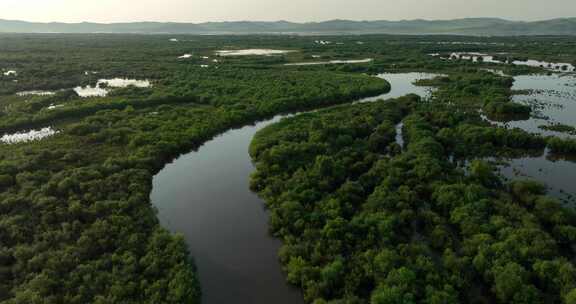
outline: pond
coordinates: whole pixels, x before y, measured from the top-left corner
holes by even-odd
[[[430,98],[433,90],[432,87],[414,85],[414,82],[425,79],[430,79],[443,75],[439,74],[415,72],[410,72],[408,73],[383,73],[376,76],[387,80],[391,84],[391,88],[390,92],[377,96],[365,98],[361,100],[362,102],[375,101],[381,99],[397,98],[409,94],[415,94],[419,95],[423,98]]]
[[[55,92],[49,91],[34,90],[32,91],[27,91],[19,92],[15,95],[20,96],[31,96],[29,95],[38,96],[50,96],[55,95]]]
[[[141,88],[151,87],[151,82],[147,80],[128,79],[122,78],[115,78],[111,79],[100,79],[95,86],[76,87],[74,90],[80,97],[105,97],[110,91],[105,87],[118,88],[124,88],[130,86]]]
[[[197,150],[181,156],[169,164],[154,177],[151,200],[157,209],[161,224],[170,231],[182,233],[197,264],[203,293],[203,304],[226,303],[265,303],[286,304],[303,303],[302,297],[299,291],[287,285],[276,254],[281,243],[268,235],[268,217],[262,200],[249,190],[249,178],[254,169],[248,151],[249,145],[255,133],[261,129],[280,120],[283,116],[279,115],[271,119],[238,129],[228,131],[203,145]],[[421,94],[428,96],[430,90],[412,84],[415,80],[435,76],[434,74],[412,73],[378,75],[391,82],[392,88],[390,93],[360,100],[357,102],[368,102],[383,98],[399,97],[411,93]]]
[[[78,96],[87,98],[88,97],[104,97],[108,94],[108,90],[105,89],[98,86],[88,86],[82,87],[80,86],[73,89],[78,95]]]
[[[13,144],[29,142],[37,141],[55,135],[59,133],[59,131],[55,130],[51,127],[46,127],[39,130],[32,130],[19,132],[11,134],[4,134],[0,139],[0,143],[9,144]]]
[[[218,55],[223,56],[251,56],[249,55],[258,56],[264,56],[277,55],[286,54],[294,51],[289,50],[285,50],[265,49],[244,49],[240,50],[222,50],[214,52]]]
[[[290,63],[284,64],[287,66],[298,66],[317,65],[340,64],[349,64],[364,63],[368,63],[373,61],[373,59],[371,58],[365,58],[367,59],[347,60],[336,60],[317,62],[308,62]]]
[[[542,155],[537,155],[505,160],[507,164],[499,167],[500,174],[509,179],[531,179],[546,183],[548,191],[548,194],[558,199],[570,207],[576,207],[576,202],[574,199],[576,196],[576,189],[573,184],[576,179],[576,161],[560,158],[556,158],[546,150]]]

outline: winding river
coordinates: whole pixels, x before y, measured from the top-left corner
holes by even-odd
[[[271,119],[238,129],[230,130],[206,143],[197,150],[181,156],[169,164],[153,178],[152,202],[158,210],[158,215],[162,225],[169,230],[183,234],[198,268],[203,295],[202,301],[206,304],[235,303],[245,303],[264,304],[303,303],[302,296],[298,290],[286,284],[277,256],[277,252],[281,243],[268,235],[268,219],[263,201],[249,190],[249,178],[254,169],[248,151],[249,145],[255,133],[261,129],[280,120],[283,116],[279,115]],[[399,97],[411,93],[428,96],[431,88],[414,86],[413,82],[418,79],[431,78],[435,74],[411,73],[378,75],[390,82],[392,89],[389,93],[357,101],[366,102],[382,99]]]

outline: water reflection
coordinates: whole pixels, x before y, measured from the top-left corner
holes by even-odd
[[[430,98],[434,88],[425,86],[418,86],[414,83],[419,80],[431,79],[442,75],[439,74],[415,72],[411,72],[409,73],[383,73],[376,76],[387,80],[391,85],[391,91],[381,95],[363,99],[362,101],[375,101],[379,99],[397,98],[409,94],[416,94],[425,99]]]
[[[576,179],[576,162],[567,159],[552,155],[546,151],[542,155],[534,156],[529,156],[521,158],[506,160],[507,165],[499,167],[500,173],[505,177],[511,179],[534,179],[546,184],[549,190],[549,194],[557,198],[566,204],[576,208],[576,202],[572,199],[576,194],[576,189],[573,184]]]

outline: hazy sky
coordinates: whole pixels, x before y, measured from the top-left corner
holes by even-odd
[[[75,22],[84,21],[107,22],[138,21],[171,21],[188,22],[254,20],[268,21],[273,20],[308,21],[319,21],[333,19],[343,19],[366,20],[383,19],[392,20],[421,18],[426,19],[445,19],[469,17],[499,17],[517,20],[535,20],[562,17],[576,17],[576,0],[400,0],[0,0],[0,19],[12,19],[34,21],[52,21]]]

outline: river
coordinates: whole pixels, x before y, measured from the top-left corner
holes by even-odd
[[[254,169],[248,150],[251,140],[257,131],[280,120],[283,116],[279,115],[271,119],[237,129],[228,131],[201,146],[198,150],[183,155],[168,164],[154,177],[151,201],[158,210],[158,215],[162,225],[171,231],[183,234],[198,268],[203,295],[202,304],[240,303],[268,304],[303,303],[300,291],[287,285],[277,257],[280,242],[268,235],[268,217],[262,200],[249,190],[249,178]],[[435,74],[411,73],[378,75],[390,82],[392,88],[389,93],[356,101],[365,102],[398,97],[411,93],[429,97],[431,88],[414,86],[415,79],[430,78]]]

